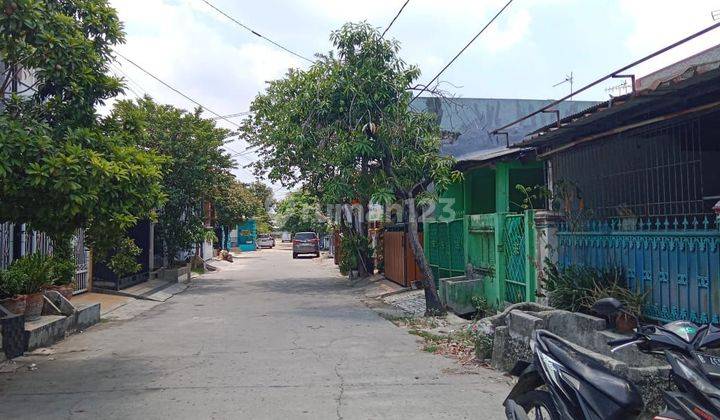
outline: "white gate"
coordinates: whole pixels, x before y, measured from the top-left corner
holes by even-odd
[[[90,265],[89,250],[85,247],[84,234],[84,229],[78,229],[74,238],[73,239],[74,252],[76,264],[75,284],[76,284],[74,295],[88,291],[89,281],[89,263]]]

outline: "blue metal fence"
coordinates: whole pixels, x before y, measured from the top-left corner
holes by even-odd
[[[720,324],[720,227],[713,217],[705,217],[701,219],[630,219],[586,222],[577,227],[562,223],[558,230],[558,261],[560,266],[581,265],[603,268],[617,267],[624,269],[630,288],[648,294],[644,315],[660,321],[667,321],[683,319],[701,323],[711,322]]]

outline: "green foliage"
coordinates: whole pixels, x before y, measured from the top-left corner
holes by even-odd
[[[203,234],[205,224],[204,203],[233,199],[228,197],[231,193],[221,193],[222,189],[228,187],[229,170],[235,165],[230,156],[221,148],[229,134],[227,130],[216,127],[215,121],[202,118],[200,109],[188,112],[169,105],[156,104],[149,96],[135,101],[118,101],[110,117],[103,121],[107,127],[138,143],[139,146],[166,157],[162,164],[164,176],[161,186],[168,199],[158,212],[157,232],[163,239],[168,257],[173,258],[179,251],[190,249]]]
[[[476,310],[476,319],[482,318],[493,312],[493,307],[487,301],[483,296],[472,296],[471,301],[472,305]]]
[[[591,307],[597,300],[607,297],[615,297],[624,304],[628,311],[638,316],[642,315],[642,309],[647,294],[636,293],[629,288],[622,270],[618,268],[604,269],[574,265],[561,269],[550,261],[546,261],[545,276],[545,287],[548,291],[550,305],[556,308],[576,312],[592,313]]]
[[[306,70],[290,69],[284,78],[270,82],[264,92],[256,97],[251,106],[252,116],[244,122],[240,135],[255,148],[260,158],[254,165],[256,172],[291,188],[302,186],[324,204],[349,204],[356,201],[366,207],[373,195],[388,202],[387,189],[391,190],[398,202],[407,200],[413,211],[418,209],[414,198],[427,195],[429,185],[434,185],[434,191],[442,191],[461,175],[453,170],[454,158],[440,155],[441,135],[436,116],[411,110],[414,85],[421,73],[418,68],[405,62],[399,55],[399,42],[384,38],[377,29],[365,22],[356,24],[348,23],[330,35],[334,50],[324,55],[317,55],[316,61]],[[428,312],[440,311],[432,273],[427,264],[421,264],[428,293]],[[357,235],[367,236],[368,223],[353,228]],[[415,256],[422,262],[425,258],[422,252]],[[422,248],[413,235],[414,247]]]
[[[276,207],[278,226],[280,230],[287,231],[293,234],[298,232],[311,231],[319,234],[328,232],[328,223],[321,215],[321,210],[319,202],[315,196],[305,191],[299,191],[290,193],[287,197],[279,202]]]
[[[347,233],[342,236],[340,242],[339,251],[341,256],[339,264],[339,269],[342,274],[346,274],[358,267],[361,262],[361,258],[366,263],[372,259],[372,250],[370,247],[370,239],[362,235]]]
[[[0,288],[4,296],[13,296],[21,294],[32,294],[40,292],[44,286],[48,286],[52,284],[51,271],[52,269],[51,258],[39,253],[35,253],[16,260],[9,266],[3,277],[3,283]]]
[[[137,262],[137,258],[140,254],[141,250],[131,238],[124,237],[116,247],[114,253],[109,260],[108,267],[120,278],[125,277],[138,272],[143,267]]]
[[[263,212],[263,204],[246,185],[229,176],[222,188],[218,188],[217,196],[215,200],[215,207],[218,225],[231,228]]]
[[[523,196],[523,201],[519,206],[524,210],[530,210],[535,209],[540,202],[540,200],[550,198],[552,195],[551,191],[544,185],[526,186],[518,183],[515,187]]]
[[[245,185],[253,197],[253,203],[259,203],[259,207],[255,207],[254,213],[252,217],[256,223],[256,229],[259,234],[268,233],[272,232],[274,229],[269,211],[275,204],[274,194],[272,188],[259,181],[256,181]]]
[[[54,254],[49,260],[49,276],[53,285],[57,285],[59,286],[72,284],[74,282],[77,266],[73,258],[62,258]]]
[[[22,294],[23,287],[22,282],[22,278],[14,275],[12,277],[7,270],[0,270],[0,299],[10,298],[14,297],[19,294]]]
[[[349,203],[356,199],[366,204],[374,194],[388,200],[388,191],[398,199],[405,199],[408,195],[417,196],[432,182],[441,190],[452,180],[452,158],[440,156],[440,132],[435,116],[411,111],[409,105],[413,93],[408,89],[419,76],[418,67],[408,65],[398,56],[399,44],[381,37],[377,30],[367,23],[345,25],[330,36],[336,50],[321,57],[307,70],[290,69],[284,78],[269,83],[266,92],[256,97],[251,107],[254,114],[244,124],[241,135],[256,148],[261,158],[255,165],[256,171],[288,187],[302,185],[322,203]]]
[[[0,92],[7,92],[16,74],[27,75],[33,87],[22,94],[2,95],[0,110],[0,220],[29,224],[34,229],[46,232],[55,240],[68,237],[77,227],[87,227],[87,242],[100,252],[140,219],[148,217],[162,202],[160,160],[156,155],[137,147],[136,139],[109,129],[98,121],[94,108],[123,90],[121,80],[108,76],[113,47],[122,42],[124,35],[116,13],[105,0],[59,1],[18,0],[4,3],[4,13],[0,13],[0,61],[19,72],[9,71],[0,74]]]
[[[494,336],[491,334],[477,334],[475,340],[475,353],[478,358],[482,360],[489,359],[492,355],[494,344]]]

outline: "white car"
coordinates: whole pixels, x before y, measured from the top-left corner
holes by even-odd
[[[260,235],[257,239],[257,244],[258,248],[273,248],[275,245],[275,239],[270,235]]]

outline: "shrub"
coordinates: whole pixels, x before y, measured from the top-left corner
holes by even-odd
[[[124,277],[138,272],[143,266],[137,262],[137,258],[140,254],[141,250],[135,243],[133,239],[125,237],[120,242],[114,254],[110,259],[108,266],[118,277]]]
[[[20,277],[16,276],[10,276],[8,270],[0,270],[0,299],[11,298],[19,294],[22,294],[22,283],[19,283]]]
[[[646,295],[632,291],[627,283],[623,270],[619,268],[601,269],[574,265],[561,269],[551,262],[546,260],[545,275],[546,279],[545,286],[548,292],[550,305],[556,308],[575,312],[592,313],[592,305],[601,298],[614,297],[624,304],[627,310],[637,316],[641,315],[645,301]]]
[[[493,308],[487,301],[484,297],[480,296],[473,296],[471,299],[472,306],[475,308],[476,312],[475,318],[480,319],[487,316],[493,312]]]
[[[51,270],[50,257],[36,253],[21,258],[13,262],[8,269],[5,275],[4,286],[4,293],[13,295],[22,294],[32,294],[40,292],[43,287],[52,284],[52,279],[50,275]]]
[[[70,284],[74,281],[76,270],[76,264],[73,259],[63,258],[56,256],[54,256],[49,259],[49,274],[52,284],[60,286]]]

